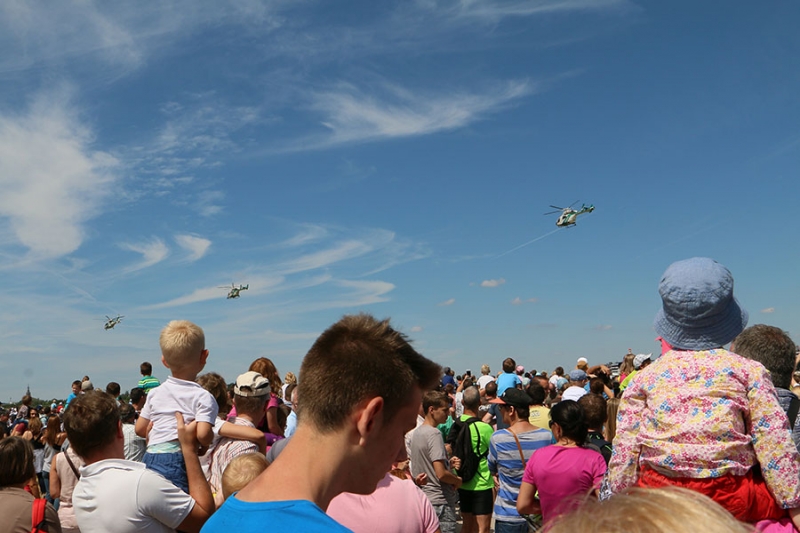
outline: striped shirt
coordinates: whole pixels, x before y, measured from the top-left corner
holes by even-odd
[[[160,381],[156,378],[152,376],[144,376],[138,383],[137,387],[143,389],[146,395],[150,390],[160,385]]]
[[[208,480],[212,490],[218,493],[222,491],[222,476],[226,467],[234,458],[247,453],[258,452],[258,445],[250,441],[231,438],[223,437],[214,449],[209,460],[209,471]],[[229,422],[236,425],[255,428],[253,423],[241,417],[237,417]]]
[[[526,463],[537,449],[550,445],[554,441],[551,432],[544,429],[538,429],[518,434],[525,462],[520,458],[520,452],[513,434],[508,429],[495,431],[491,438],[488,459],[490,473],[499,475],[499,487],[494,506],[494,513],[495,519],[503,522],[516,522],[520,523],[526,520],[517,513],[516,504]]]

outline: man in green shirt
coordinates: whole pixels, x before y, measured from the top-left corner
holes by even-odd
[[[143,377],[139,381],[137,386],[145,391],[145,395],[154,388],[160,386],[160,381],[156,378],[152,376],[152,366],[149,362],[145,362],[140,365],[140,372]]]
[[[493,509],[494,497],[493,493],[494,481],[488,467],[488,451],[493,429],[489,424],[479,421],[469,426],[473,450],[481,458],[477,472],[470,480],[465,480],[458,490],[463,521],[461,533],[489,533]],[[480,390],[474,386],[464,390],[462,400],[464,412],[459,420],[466,421],[474,417],[479,419],[483,416],[479,411],[480,403]]]

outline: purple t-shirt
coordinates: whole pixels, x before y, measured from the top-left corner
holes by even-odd
[[[522,481],[533,485],[538,489],[542,512],[544,521],[570,510],[577,501],[588,492],[599,487],[607,468],[602,455],[594,450],[580,447],[566,447],[551,445],[535,451],[526,465]]]

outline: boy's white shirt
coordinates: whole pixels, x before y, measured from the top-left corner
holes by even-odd
[[[178,440],[175,412],[181,412],[187,425],[194,420],[215,425],[218,414],[218,405],[212,394],[195,382],[178,379],[170,376],[160,386],[153,389],[148,393],[147,399],[140,416],[152,422],[153,426],[149,434],[148,446],[174,441]]]

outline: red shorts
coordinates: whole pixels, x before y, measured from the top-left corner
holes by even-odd
[[[744,522],[754,522],[765,519],[778,519],[788,516],[788,511],[779,506],[773,496],[769,491],[760,473],[754,474],[752,468],[746,475],[740,476],[728,475],[716,478],[707,478],[669,477],[659,473],[649,467],[645,467],[640,471],[636,486],[645,487],[661,487],[670,485],[690,489],[709,497],[727,510],[737,519]]]

